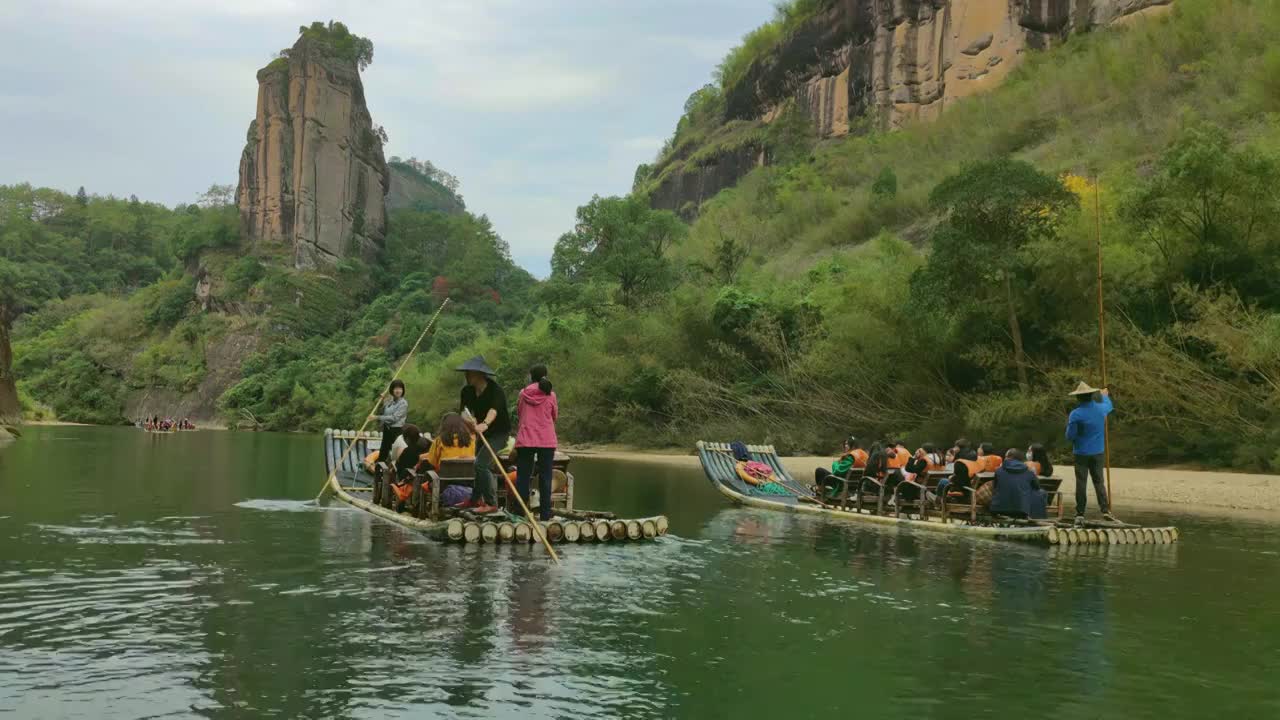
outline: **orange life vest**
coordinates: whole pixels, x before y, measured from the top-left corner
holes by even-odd
[[[888,469],[899,469],[904,468],[910,458],[908,453],[898,448],[890,448],[886,450],[886,465]],[[893,456],[888,456],[889,449],[893,451]]]
[[[980,472],[982,472],[982,467],[978,461],[960,459],[955,461],[955,465],[965,467],[967,471],[967,476],[971,486],[973,485],[972,481],[976,480]]]
[[[407,482],[405,483],[395,483],[391,484],[391,489],[392,489],[400,502],[408,502],[412,494],[412,484]]]
[[[1037,476],[1041,476],[1042,467],[1041,463],[1034,461],[1028,461],[1025,463],[1027,467],[1033,471]]]
[[[851,451],[850,454],[853,459],[853,468],[865,468],[869,456],[867,452],[860,448],[858,448]]]
[[[1002,466],[1003,460],[999,455],[991,454],[993,455],[986,455],[978,460],[983,472],[993,472],[997,470]]]

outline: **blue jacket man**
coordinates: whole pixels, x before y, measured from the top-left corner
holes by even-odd
[[[1082,381],[1070,395],[1076,398],[1078,404],[1069,415],[1066,432],[1066,439],[1073,444],[1074,462],[1076,481],[1076,524],[1083,524],[1087,505],[1087,486],[1091,475],[1099,506],[1106,521],[1117,521],[1110,511],[1103,472],[1104,456],[1106,450],[1105,429],[1106,416],[1112,412],[1113,406],[1107,389],[1097,390]]]
[[[1017,449],[1010,449],[1006,454],[1002,465],[995,473],[995,486],[990,508],[991,513],[1016,517],[1038,519],[1046,517],[1046,497],[1039,485],[1036,473],[1025,464],[1025,453]]]

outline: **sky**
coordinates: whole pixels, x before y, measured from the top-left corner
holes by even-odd
[[[715,65],[746,32],[770,18],[774,0],[201,0],[4,0],[0,2],[0,34],[7,48],[0,55],[0,184],[27,182],[74,192],[81,184],[92,194],[130,196],[171,205],[191,202],[213,183],[234,184],[249,122],[256,112],[256,71],[296,40],[298,25],[335,19],[374,42],[374,61],[362,74],[371,115],[390,135],[385,154],[427,159],[458,177],[469,211],[490,217],[518,263],[543,278],[556,238],[573,227],[574,211],[593,196],[628,193],[636,165],[650,161],[673,129],[688,95],[709,81]]]

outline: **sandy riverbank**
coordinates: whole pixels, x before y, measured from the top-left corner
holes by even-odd
[[[1173,505],[1193,510],[1244,512],[1280,519],[1280,476],[1219,472],[1207,472],[1176,469],[1129,469],[1113,468],[1111,479],[1118,515],[1126,504],[1155,508]],[[595,457],[699,468],[697,456],[675,452],[582,448],[568,452],[583,457]],[[815,467],[830,465],[831,457],[782,457],[783,466],[794,477],[810,483]],[[1057,469],[1056,476],[1065,478],[1064,489],[1068,511],[1073,507],[1074,478],[1070,467]],[[1092,509],[1095,500],[1091,489],[1089,500]]]

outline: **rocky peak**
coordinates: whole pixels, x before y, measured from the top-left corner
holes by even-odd
[[[384,200],[390,182],[382,147],[385,136],[373,123],[366,104],[359,70],[372,57],[372,44],[347,32],[340,22],[301,28],[299,41],[256,74],[259,83],[256,118],[251,122],[240,164],[236,199],[245,235],[259,252],[288,254],[297,268],[312,268],[347,257],[374,258],[382,244],[386,219]]]

